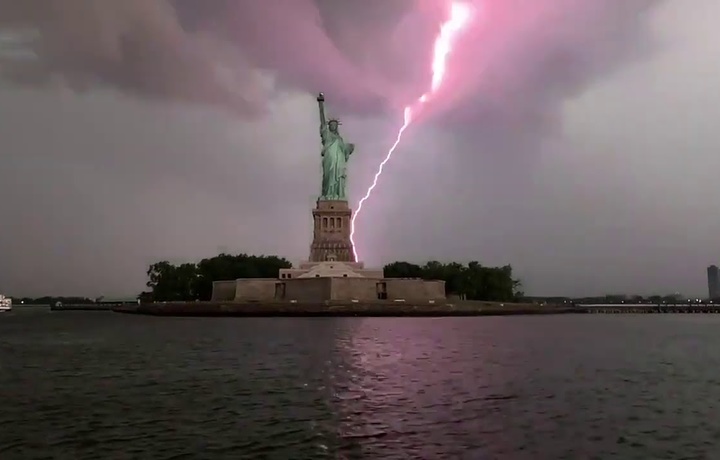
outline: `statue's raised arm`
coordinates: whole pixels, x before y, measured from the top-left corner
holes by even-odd
[[[322,92],[318,94],[317,100],[319,108],[320,123],[320,127],[321,131],[327,124],[326,120],[324,104],[325,100],[324,98],[324,94]]]

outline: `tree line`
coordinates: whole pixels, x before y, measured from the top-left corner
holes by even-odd
[[[38,298],[26,297],[11,297],[14,305],[53,305],[59,302],[65,304],[92,304],[96,302],[96,299],[86,298],[88,297],[72,296],[43,296]]]
[[[214,281],[229,280],[240,278],[277,278],[280,268],[291,268],[292,264],[287,259],[274,256],[257,256],[245,254],[232,255],[224,253],[214,257],[204,259],[197,263],[184,263],[176,265],[166,261],[161,261],[150,265],[147,271],[148,280],[146,284],[150,291],[143,292],[140,296],[141,300],[152,301],[177,301],[210,300],[212,293],[212,285]]]
[[[139,297],[145,301],[177,301],[210,300],[213,281],[230,280],[240,278],[277,278],[280,268],[291,268],[291,264],[287,259],[274,256],[265,256],[221,254],[215,257],[204,259],[197,263],[172,264],[166,260],[152,264],[147,271],[149,291],[143,292]],[[455,295],[468,300],[503,301],[512,301],[522,295],[520,281],[512,277],[512,266],[494,267],[486,267],[477,262],[471,262],[465,265],[455,262],[446,264],[436,261],[431,261],[419,266],[408,262],[394,262],[384,266],[385,276],[389,278],[416,278],[445,280],[446,294]]]
[[[510,264],[500,267],[486,267],[475,261],[463,264],[457,262],[443,263],[436,261],[429,261],[423,265],[419,265],[407,262],[393,262],[384,267],[386,278],[420,278],[428,280],[445,280],[446,295],[454,295],[467,300],[474,300],[508,302],[516,300],[522,296],[520,280],[513,278],[512,268]]]

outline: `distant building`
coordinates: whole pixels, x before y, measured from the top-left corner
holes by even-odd
[[[720,270],[716,265],[712,265],[707,268],[707,274],[709,297],[711,299],[715,299],[720,298]]]

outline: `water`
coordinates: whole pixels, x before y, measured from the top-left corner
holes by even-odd
[[[343,458],[394,459],[720,459],[720,315],[575,316],[423,319],[211,319],[137,317],[100,312],[24,312],[17,310],[0,316],[0,459],[11,459],[302,459]]]

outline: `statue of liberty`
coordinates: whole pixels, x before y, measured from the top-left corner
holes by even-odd
[[[336,200],[347,201],[347,164],[350,156],[354,150],[354,144],[345,142],[339,132],[340,122],[334,118],[326,120],[324,105],[324,94],[320,93],[317,98],[320,116],[320,131],[322,142],[322,188],[320,200]]]

